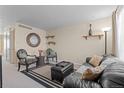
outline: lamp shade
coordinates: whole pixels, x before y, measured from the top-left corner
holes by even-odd
[[[106,27],[102,28],[102,31],[105,31],[103,32],[107,31],[111,31],[111,27]]]

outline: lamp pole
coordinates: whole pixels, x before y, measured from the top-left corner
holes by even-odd
[[[111,27],[106,27],[101,30],[104,31],[105,35],[105,52],[104,56],[107,56],[107,32],[111,30]]]
[[[107,55],[107,31],[103,31],[105,32],[105,55]]]

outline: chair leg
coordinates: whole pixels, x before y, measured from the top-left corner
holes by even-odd
[[[49,58],[47,56],[47,61],[49,64]]]
[[[56,63],[57,61],[57,55],[56,57]]]
[[[36,61],[36,69],[38,66],[38,61]]]
[[[18,72],[20,69],[20,63],[18,63]]]
[[[30,65],[26,64],[26,70],[28,73],[28,66]]]

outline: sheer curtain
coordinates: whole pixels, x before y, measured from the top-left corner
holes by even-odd
[[[119,37],[120,35],[119,40],[119,58],[124,61],[124,9],[121,9],[120,16],[120,26]]]
[[[112,49],[113,55],[118,57],[119,55],[119,35],[120,35],[119,31],[120,27],[119,24],[120,22],[119,17],[120,19],[118,9],[117,7],[116,11],[113,12],[112,17],[112,27],[113,31],[112,35],[113,33],[112,37],[113,35],[112,40],[112,47],[113,45]]]
[[[123,28],[124,22],[124,17],[123,19],[124,15],[123,6],[118,6],[116,10],[116,11],[113,12],[112,18],[112,22],[113,36],[112,34],[113,38],[112,40],[113,40],[112,44],[113,48],[112,51],[113,49],[113,55],[120,58],[121,59],[124,60],[124,59],[122,59],[122,56],[124,58],[124,43],[123,45],[124,39],[124,26]]]

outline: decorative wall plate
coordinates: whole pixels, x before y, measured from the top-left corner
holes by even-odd
[[[31,33],[27,35],[26,40],[28,45],[32,47],[36,47],[39,46],[41,39],[40,41],[40,36],[38,34],[34,33]]]

